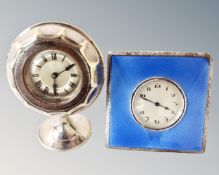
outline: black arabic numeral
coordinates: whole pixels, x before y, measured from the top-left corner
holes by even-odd
[[[150,118],[151,117],[144,117],[146,118],[146,122],[148,122]]]
[[[170,120],[166,117],[163,118],[167,121],[165,122],[167,122]]]
[[[178,102],[174,102],[175,106],[178,106]]]
[[[156,88],[161,88],[161,85],[160,84],[156,84],[155,87]]]
[[[171,94],[171,97],[175,97],[177,95],[175,94]]]
[[[149,87],[146,88],[147,91],[151,91],[151,88]]]
[[[139,114],[144,114],[144,111],[140,111]]]
[[[158,120],[154,120],[154,121],[155,124],[159,124],[161,122]]]
[[[140,95],[141,98],[145,98],[147,96],[144,94],[140,94]]]

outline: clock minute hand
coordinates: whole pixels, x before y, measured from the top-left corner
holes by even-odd
[[[140,97],[143,99],[152,103],[156,106],[158,106],[162,107],[167,110],[169,110],[173,112],[175,111],[172,110],[168,107],[162,105],[158,102],[155,102],[148,99],[144,97]]]
[[[75,64],[72,64],[68,66],[65,68],[65,71],[67,71],[71,69]]]
[[[143,99],[156,105],[156,102],[154,102],[144,97],[140,97]]]
[[[69,66],[65,67],[65,69],[60,72],[56,73],[59,75],[64,72],[67,71],[68,71],[74,66],[76,65],[74,64],[70,64],[72,65],[67,65]]]

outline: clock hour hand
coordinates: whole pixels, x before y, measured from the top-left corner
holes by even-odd
[[[54,95],[58,95],[57,90],[57,84],[55,82],[55,78],[54,81],[53,87]]]
[[[164,109],[172,111],[174,114],[174,111],[168,107],[164,106],[160,104],[158,105],[164,108]]]
[[[175,111],[172,110],[168,107],[162,105],[158,102],[155,102],[148,99],[144,97],[140,97],[143,99],[154,104],[155,106],[159,106],[164,108],[165,110],[169,110],[173,112]]]
[[[54,95],[58,95],[57,90],[56,78],[58,77],[57,74],[58,73],[54,73],[53,72],[52,77],[54,81],[53,82],[53,87],[52,85],[53,89]]]

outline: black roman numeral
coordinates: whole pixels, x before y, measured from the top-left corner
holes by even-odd
[[[34,83],[37,88],[40,88],[42,85],[42,81],[40,80]]]
[[[65,55],[62,60],[63,63],[66,57]]]
[[[69,82],[69,86],[72,88],[76,87],[75,86],[75,83],[71,82]]]
[[[41,57],[45,63],[46,62],[48,61],[46,57],[43,55],[41,55]]]
[[[32,74],[32,77],[39,77],[39,74]]]
[[[68,94],[70,93],[65,89],[64,89],[67,95]]]
[[[73,74],[72,72],[71,77],[77,77],[78,75],[77,74]]]
[[[57,56],[56,53],[51,53],[52,59],[53,60],[57,60]]]
[[[43,92],[45,96],[46,95],[49,93],[49,89],[50,88],[46,87]]]
[[[40,68],[43,66],[33,64],[37,67]]]

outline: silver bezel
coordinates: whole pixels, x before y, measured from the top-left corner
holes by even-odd
[[[182,88],[174,81],[163,77],[153,77],[148,79],[147,79],[142,82],[137,86],[133,92],[130,104],[131,112],[132,113],[135,120],[139,125],[145,129],[160,132],[158,131],[162,131],[170,129],[179,123],[182,119],[185,113],[186,109],[186,105],[187,105],[186,101],[186,97],[184,92]],[[148,127],[144,127],[137,119],[134,113],[133,106],[133,100],[137,91],[140,87],[146,83],[151,81],[155,81],[156,80],[164,80],[169,82],[177,87],[181,93],[183,97],[184,104],[183,105],[183,111],[182,113],[176,122],[167,127],[159,129],[150,128]]]
[[[106,114],[106,127],[105,132],[106,138],[105,142],[107,148],[125,150],[147,151],[158,152],[166,152],[185,153],[193,153],[195,154],[200,153],[204,153],[206,149],[207,129],[209,117],[209,111],[211,92],[211,87],[213,75],[213,60],[212,56],[208,53],[200,52],[185,52],[165,51],[131,51],[127,52],[108,52],[107,69],[107,86],[106,95],[107,93],[106,105],[107,109]],[[209,63],[209,67],[208,88],[208,94],[206,98],[205,123],[203,133],[202,150],[197,152],[198,151],[181,151],[156,149],[135,148],[121,147],[114,147],[109,145],[109,127],[110,119],[109,114],[111,105],[110,104],[110,87],[111,67],[111,57],[114,56],[118,56],[116,55],[121,56],[169,56],[186,57],[191,57],[191,59],[199,57],[202,57],[207,59]]]

